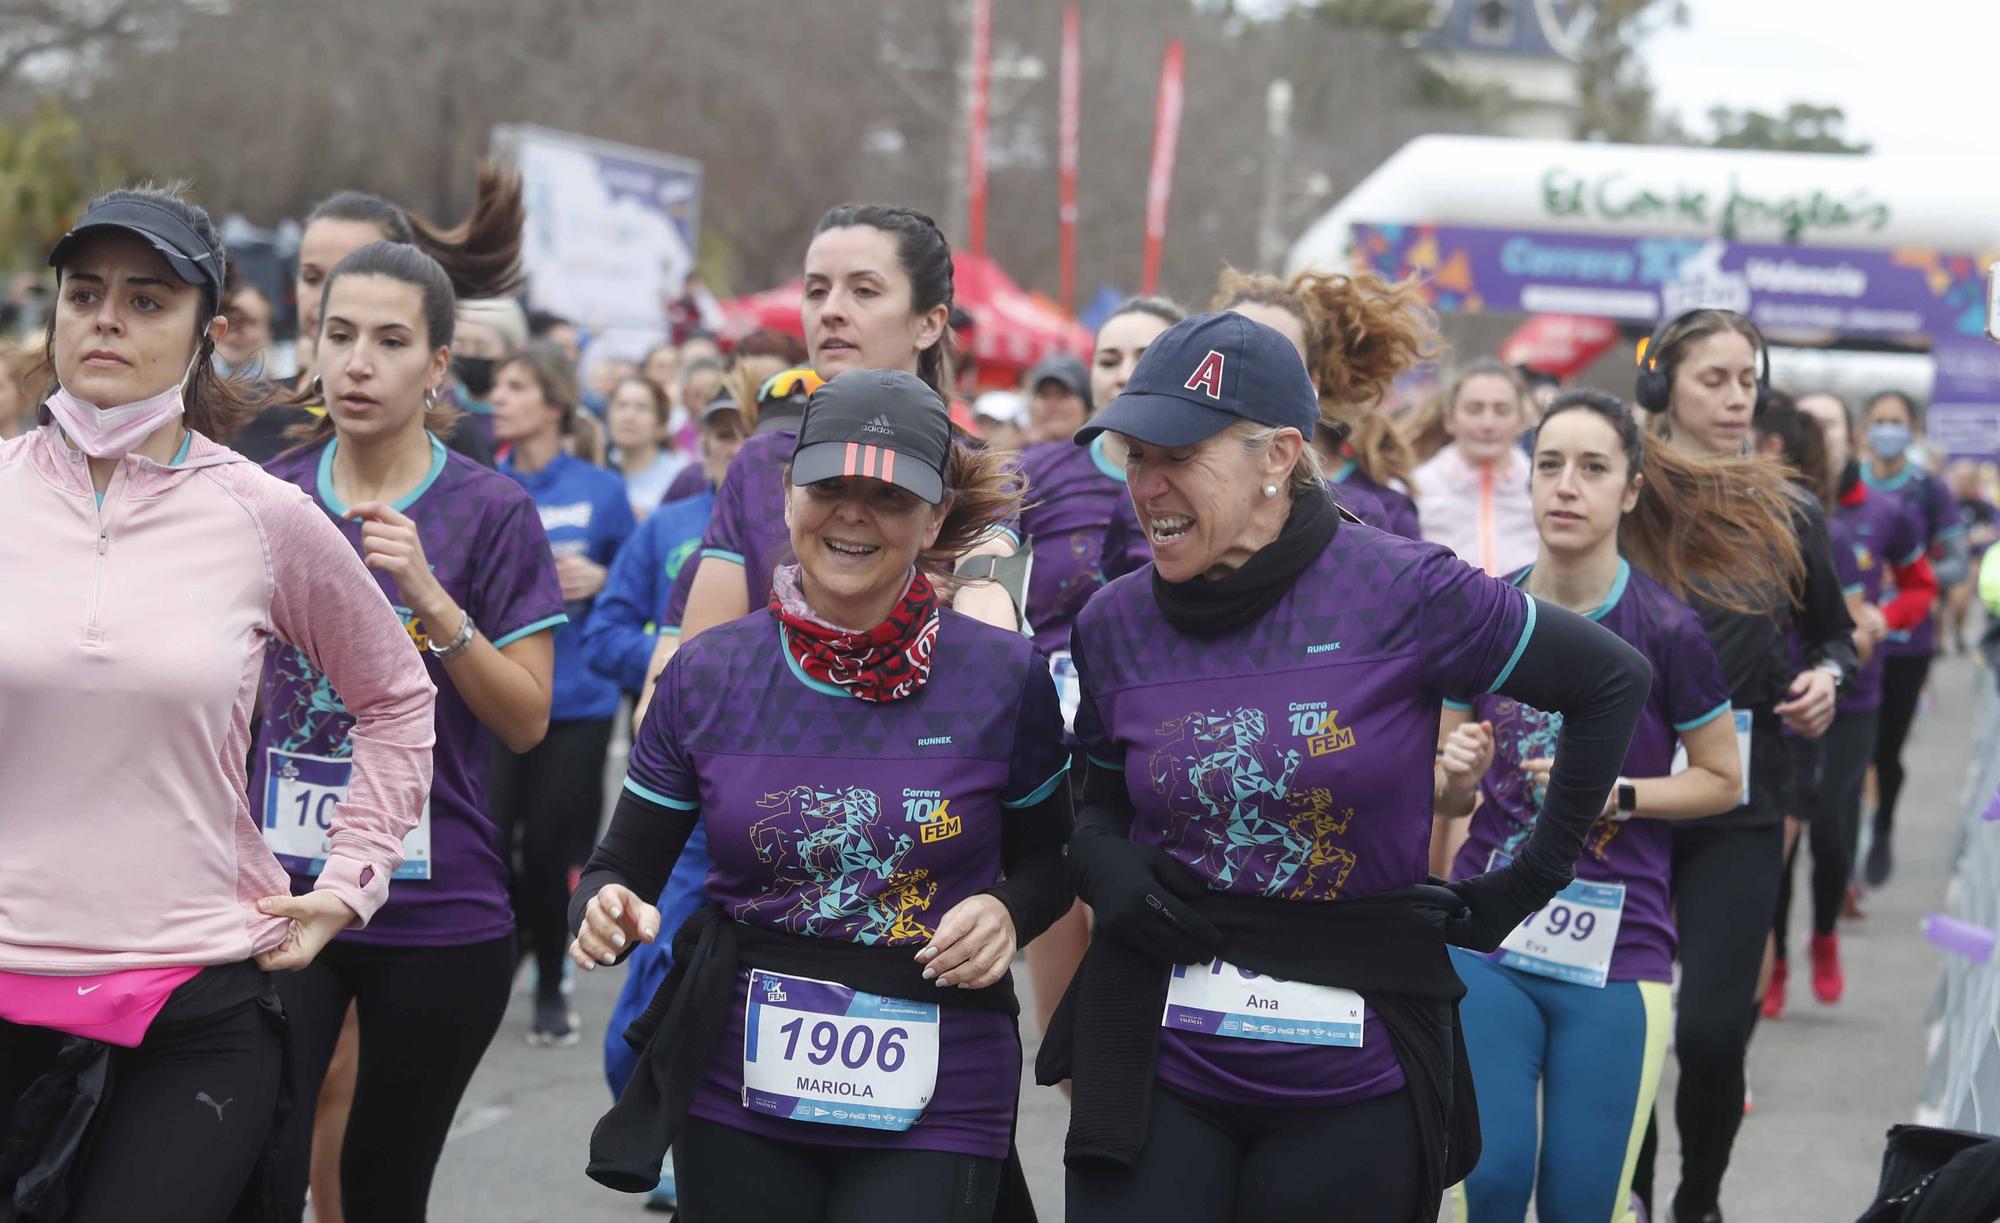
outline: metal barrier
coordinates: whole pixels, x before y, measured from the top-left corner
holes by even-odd
[[[1921,1123],[1991,1133],[2000,1131],[2000,957],[1994,956],[1995,932],[2000,930],[2000,792],[2000,689],[1990,668],[1980,667],[1974,697],[1974,748],[1962,798],[1957,849],[1943,910],[1927,922],[1927,936],[1946,952],[1942,978],[1927,1015],[1928,1056],[1917,1114]]]

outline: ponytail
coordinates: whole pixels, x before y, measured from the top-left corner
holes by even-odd
[[[358,191],[340,191],[320,203],[308,216],[307,225],[322,218],[379,225],[386,241],[415,246],[436,261],[446,274],[458,298],[474,299],[506,297],[518,292],[525,279],[520,263],[525,207],[520,177],[491,163],[480,164],[472,212],[462,223],[448,228],[404,210],[384,198]]]
[[[1303,272],[1286,281],[1268,274],[1248,274],[1226,269],[1213,305],[1218,310],[1252,302],[1288,311],[1301,320],[1307,341],[1306,363],[1319,397],[1321,433],[1346,448],[1364,477],[1380,485],[1411,484],[1417,460],[1399,432],[1380,414],[1399,376],[1423,362],[1435,359],[1442,347],[1435,316],[1414,277],[1394,283],[1374,273],[1338,274]]]

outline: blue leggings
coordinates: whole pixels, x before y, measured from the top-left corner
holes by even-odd
[[[1541,1223],[1620,1223],[1628,1218],[1629,1186],[1664,1061],[1670,1025],[1669,986],[1663,982],[1612,981],[1600,990],[1519,971],[1453,948],[1453,963],[1467,988],[1461,1019],[1477,1091],[1483,1154],[1459,1191],[1460,1217],[1471,1223],[1522,1223],[1532,1194]]]
[[[613,1097],[620,1096],[639,1060],[640,1052],[624,1042],[623,1032],[647,1007],[672,968],[671,941],[682,924],[705,902],[704,881],[712,863],[707,850],[705,824],[698,820],[657,903],[661,914],[660,934],[652,944],[641,943],[626,961],[626,977],[606,1028],[603,1047],[605,1075]]]

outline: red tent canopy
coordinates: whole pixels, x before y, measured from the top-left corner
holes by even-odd
[[[954,254],[954,302],[974,320],[968,336],[962,336],[978,361],[982,386],[1012,386],[1034,363],[1057,351],[1088,354],[1092,334],[1043,299],[1024,291],[991,257],[960,252]],[[800,311],[803,281],[795,280],[784,285],[721,303],[731,340],[763,328],[803,335]]]

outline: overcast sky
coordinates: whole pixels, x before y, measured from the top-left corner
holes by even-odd
[[[1896,0],[1889,4],[1846,4],[1833,0],[1688,0],[1689,25],[1657,35],[1647,50],[1662,109],[1680,110],[1698,131],[1707,131],[1705,110],[1716,103],[1774,110],[1793,100],[1840,104],[1848,113],[1848,137],[1870,139],[1882,153],[2000,153],[2000,4],[1992,0]]]

